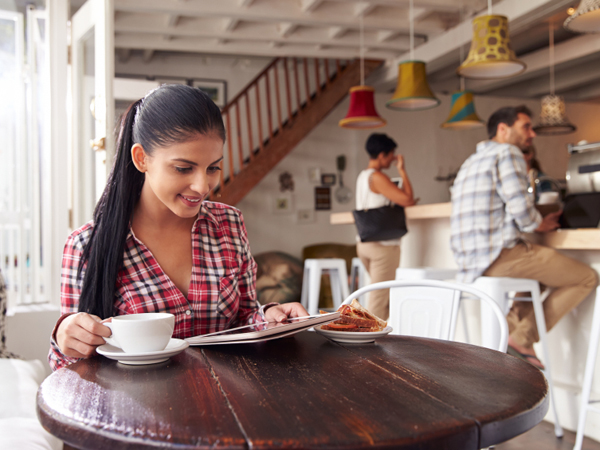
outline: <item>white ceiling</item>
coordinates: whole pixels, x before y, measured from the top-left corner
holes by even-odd
[[[386,67],[368,81],[380,90],[393,90],[397,72],[396,64],[409,57],[410,41],[409,0],[115,0],[115,44],[120,60],[135,52],[142,52],[146,61],[150,61],[157,52],[220,55],[239,58],[290,56],[317,58],[355,58],[360,56],[360,16],[364,17],[364,57],[387,60]],[[512,45],[519,57],[527,63],[528,69],[523,75],[506,80],[482,82],[468,81],[466,87],[480,94],[539,97],[549,92],[549,78],[548,25],[551,20],[555,25],[556,84],[558,93],[570,100],[588,100],[600,97],[600,35],[574,35],[561,28],[569,6],[577,6],[580,0],[493,0],[493,13],[506,15],[509,19]],[[414,57],[426,62],[431,86],[437,92],[452,92],[460,86],[455,70],[468,51],[471,38],[471,18],[487,11],[488,0],[414,0]]]

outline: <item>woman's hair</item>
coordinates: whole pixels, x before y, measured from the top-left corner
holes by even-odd
[[[376,159],[378,155],[382,153],[386,154],[393,151],[397,146],[395,141],[385,134],[381,133],[374,133],[369,136],[366,142],[366,150],[369,155],[371,159]]]
[[[89,242],[85,246],[78,270],[78,277],[86,265],[78,310],[96,315],[103,319],[113,315],[117,277],[119,271],[122,267],[125,242],[130,229],[130,221],[136,204],[140,196],[145,177],[133,164],[131,153],[132,146],[137,143],[141,144],[146,154],[151,155],[158,148],[188,141],[199,135],[216,135],[225,141],[225,131],[220,110],[202,90],[183,85],[164,85],[147,94],[144,98],[133,103],[121,117],[118,131],[114,164],[103,193],[95,209],[93,217],[94,224]]]
[[[530,168],[536,170],[538,173],[543,171],[542,170],[539,161],[537,160],[536,149],[533,144],[529,146],[529,147],[521,151],[527,155],[531,154],[531,158],[529,159],[528,164]]]

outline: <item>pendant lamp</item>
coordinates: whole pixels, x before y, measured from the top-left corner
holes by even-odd
[[[339,122],[339,126],[345,128],[362,129],[377,128],[385,126],[387,122],[377,114],[374,101],[374,87],[361,85],[350,88],[350,104],[346,117]]]
[[[447,129],[453,129],[460,130],[476,128],[484,126],[484,122],[479,118],[475,111],[473,99],[473,92],[463,90],[462,91],[456,92],[452,95],[450,113],[448,117],[441,127]]]
[[[488,15],[473,18],[473,36],[470,50],[467,58],[457,70],[458,74],[466,78],[485,79],[505,78],[516,75],[524,71],[527,66],[522,61],[518,60],[510,45],[507,17],[499,15],[492,15],[491,0],[488,0]]]
[[[414,34],[413,11],[413,0],[411,0],[409,8],[410,26],[410,60],[400,63],[398,67],[398,77],[397,86],[393,98],[386,102],[387,107],[394,110],[422,110],[432,108],[440,104],[440,100],[435,97],[428,84],[426,76],[425,62],[414,60]]]
[[[553,24],[550,22],[549,31],[550,83],[550,95],[544,96],[541,102],[541,106],[540,123],[532,128],[539,135],[555,135],[568,134],[576,131],[576,127],[570,123],[566,116],[566,110],[564,100],[559,96],[555,95],[554,76],[554,35]]]
[[[350,105],[346,117],[339,122],[339,126],[343,128],[354,129],[366,129],[379,128],[385,126],[387,122],[382,118],[378,114],[375,107],[374,96],[374,88],[364,85],[364,58],[363,53],[364,49],[363,40],[363,18],[361,14],[360,19],[360,54],[361,76],[361,85],[350,88]]]
[[[564,23],[564,27],[569,31],[583,33],[591,33],[600,32],[600,0],[581,0],[576,12],[567,18]]]

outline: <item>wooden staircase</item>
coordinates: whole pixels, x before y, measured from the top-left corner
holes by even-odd
[[[276,58],[230,102],[222,110],[227,136],[220,186],[211,195],[210,200],[235,205],[309,133],[347,95],[350,87],[360,84],[360,61],[320,59]],[[364,77],[382,65],[384,61],[374,60],[364,60]]]

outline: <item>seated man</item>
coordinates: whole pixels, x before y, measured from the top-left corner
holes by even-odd
[[[463,163],[452,188],[451,245],[459,269],[458,280],[469,284],[480,276],[506,277],[534,279],[553,290],[543,304],[548,331],[568,312],[582,301],[598,285],[597,273],[589,266],[565,256],[550,248],[530,243],[524,240],[522,232],[548,232],[558,228],[558,218],[562,212],[552,213],[543,218],[535,208],[532,194],[528,193],[528,181],[526,164],[521,151],[530,146],[535,135],[531,122],[531,113],[525,106],[501,108],[490,117],[487,125],[489,140],[480,142],[475,153]],[[509,352],[524,359],[539,368],[543,368],[533,349],[533,344],[539,340],[532,303],[515,301],[507,317],[509,328]]]

